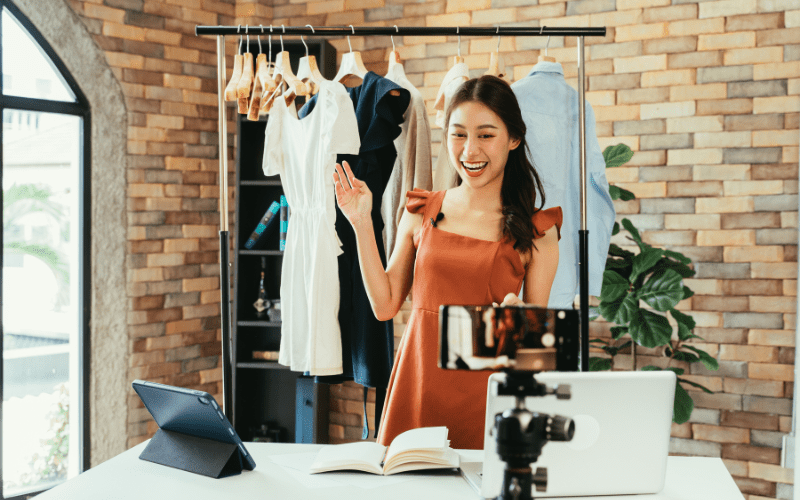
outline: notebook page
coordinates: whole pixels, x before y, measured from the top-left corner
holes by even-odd
[[[439,427],[431,427],[412,429],[397,436],[390,445],[386,453],[386,462],[388,463],[392,458],[401,453],[411,450],[441,450],[447,447],[449,443],[447,439],[448,431],[447,427],[441,426]]]
[[[322,448],[311,466],[310,474],[335,470],[359,470],[382,475],[382,463],[386,448],[378,443],[370,442],[357,442],[345,444],[326,446]]]

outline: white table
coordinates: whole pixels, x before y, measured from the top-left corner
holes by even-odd
[[[476,494],[459,473],[448,471],[433,471],[413,475],[412,479],[367,489],[351,485],[316,488],[308,487],[309,483],[326,474],[312,476],[307,483],[271,460],[270,456],[312,452],[324,445],[253,443],[245,444],[257,464],[255,470],[222,479],[214,479],[151,463],[137,458],[146,444],[145,442],[90,470],[38,496],[37,500],[60,499],[101,500],[162,498],[171,499],[212,500],[229,499],[295,499],[356,500],[360,499],[401,500],[450,500],[479,499]],[[719,458],[669,457],[668,462],[665,488],[659,494],[592,497],[582,497],[578,500],[744,500],[742,495]],[[462,462],[481,462],[483,451],[461,450]],[[376,477],[369,480],[390,480],[391,478]]]

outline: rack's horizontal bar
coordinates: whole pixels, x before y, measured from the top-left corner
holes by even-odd
[[[462,35],[467,36],[493,36],[497,35],[506,36],[606,36],[606,27],[498,27],[468,27],[356,27],[352,30],[349,26],[343,27],[288,27],[272,26],[272,35],[297,35],[326,37],[351,35],[358,36],[448,36]],[[247,32],[252,35],[262,34],[262,24],[258,26],[196,26],[196,35],[243,35]],[[263,26],[263,34],[270,34],[270,26]]]

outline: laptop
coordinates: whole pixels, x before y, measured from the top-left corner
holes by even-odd
[[[530,411],[571,417],[575,423],[575,434],[571,442],[547,442],[533,469],[546,466],[548,477],[547,492],[531,492],[536,498],[543,497],[646,494],[660,492],[664,486],[676,383],[675,372],[664,371],[601,372],[550,372],[536,374],[536,380],[547,385],[570,384],[571,400],[558,400],[553,396],[526,398],[526,406]],[[497,372],[490,377],[488,389],[483,466],[481,475],[480,464],[462,464],[462,472],[470,484],[485,498],[494,498],[501,493],[504,463],[497,454],[493,430],[494,416],[514,406],[514,398],[510,396],[497,396],[497,387],[506,375]]]

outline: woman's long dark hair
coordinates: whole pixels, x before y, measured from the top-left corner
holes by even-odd
[[[460,86],[451,100],[446,112],[445,134],[448,128],[451,114],[454,109],[465,102],[477,102],[484,105],[494,112],[504,123],[511,138],[520,141],[519,147],[509,151],[501,189],[501,198],[503,218],[503,234],[515,241],[514,248],[527,253],[533,245],[533,238],[541,236],[533,225],[532,217],[535,212],[543,207],[545,198],[541,181],[534,167],[528,157],[528,146],[525,139],[526,128],[518,102],[509,84],[500,78],[490,75],[485,75],[478,78],[468,80]]]

